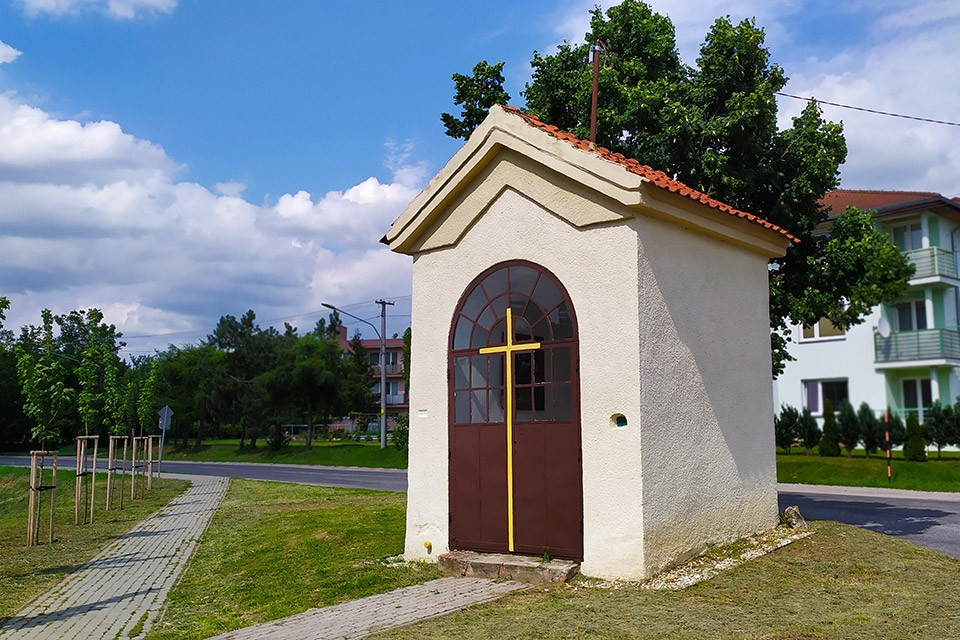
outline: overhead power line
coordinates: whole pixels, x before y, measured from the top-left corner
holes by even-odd
[[[902,114],[861,107],[822,100],[810,97],[806,97],[789,94],[782,92],[776,92],[776,95],[800,100],[808,102],[815,102],[826,105],[853,110],[875,114],[917,121],[951,126],[960,127],[960,123],[921,117]]]

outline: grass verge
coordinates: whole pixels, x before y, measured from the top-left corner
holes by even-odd
[[[29,483],[29,469],[0,467],[0,619],[13,615],[28,602],[78,568],[119,535],[129,531],[134,525],[184,491],[189,483],[185,481],[164,479],[161,488],[150,492],[146,498],[134,501],[125,500],[124,510],[103,511],[105,496],[105,476],[98,475],[96,491],[97,504],[93,524],[78,526],[74,524],[74,471],[59,471],[55,525],[55,542],[47,545],[47,533],[49,494],[44,494],[41,534],[42,545],[26,548],[27,494]]]
[[[892,464],[892,482],[887,482],[885,458],[877,457],[865,458],[862,451],[855,451],[853,457],[824,457],[814,454],[805,456],[801,453],[777,454],[777,474],[779,482],[847,486],[882,487],[928,491],[941,491],[954,492],[960,490],[960,454],[944,452],[942,461],[934,457],[925,462],[910,462],[903,459],[901,452],[896,452]]]
[[[500,601],[377,636],[385,640],[457,638],[464,640],[480,639],[561,638],[591,639],[610,638],[761,639],[800,640],[957,637],[960,623],[960,560],[939,554],[904,541],[833,522],[815,522],[814,535],[682,591],[656,591],[625,584],[613,589],[590,588],[583,584],[511,595]]]
[[[168,598],[166,611],[148,633],[148,639],[202,638],[307,610],[382,592],[440,577],[434,565],[391,565],[381,561],[402,551],[406,496],[402,494],[237,480],[233,480],[226,496],[210,526],[201,539],[190,567]]]
[[[354,442],[324,441],[315,442],[309,450],[302,441],[294,441],[279,450],[272,450],[261,441],[257,448],[250,448],[249,444],[241,451],[238,439],[211,440],[203,440],[200,449],[194,452],[192,444],[185,448],[178,447],[171,443],[166,444],[163,457],[165,461],[242,462],[279,463],[336,466],[350,466],[374,468],[407,468],[407,452],[399,450],[390,442],[385,450],[380,448],[378,442]],[[76,455],[72,444],[60,450],[62,456]],[[100,456],[106,458],[106,453],[102,448]]]

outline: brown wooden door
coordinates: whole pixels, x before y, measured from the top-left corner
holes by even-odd
[[[580,449],[578,350],[575,316],[567,293],[553,275],[530,262],[514,262],[498,265],[478,277],[465,292],[452,325],[450,351],[450,548],[540,555],[546,552],[555,557],[582,560],[582,479]]]

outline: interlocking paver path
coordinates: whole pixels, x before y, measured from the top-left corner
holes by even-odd
[[[146,629],[160,611],[169,590],[179,578],[195,548],[197,540],[206,528],[226,492],[228,478],[191,476],[192,486],[160,511],[144,520],[55,587],[35,600],[0,628],[0,638],[14,638],[25,640],[36,638],[91,639],[125,637],[142,620]]]
[[[510,592],[527,588],[531,585],[508,581],[500,582],[485,579],[448,577],[333,606],[311,610],[275,621],[241,629],[216,636],[214,640],[352,640],[450,613],[469,606],[498,599]]]

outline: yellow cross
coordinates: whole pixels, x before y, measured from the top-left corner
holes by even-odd
[[[506,345],[502,346],[481,348],[478,353],[482,354],[501,353],[505,354],[506,374],[505,378],[506,398],[506,425],[508,516],[508,548],[511,553],[514,549],[513,479],[512,437],[513,423],[513,387],[512,354],[517,351],[540,349],[540,343],[527,343],[519,345],[513,345],[513,330],[512,309],[508,307],[506,311]]]

